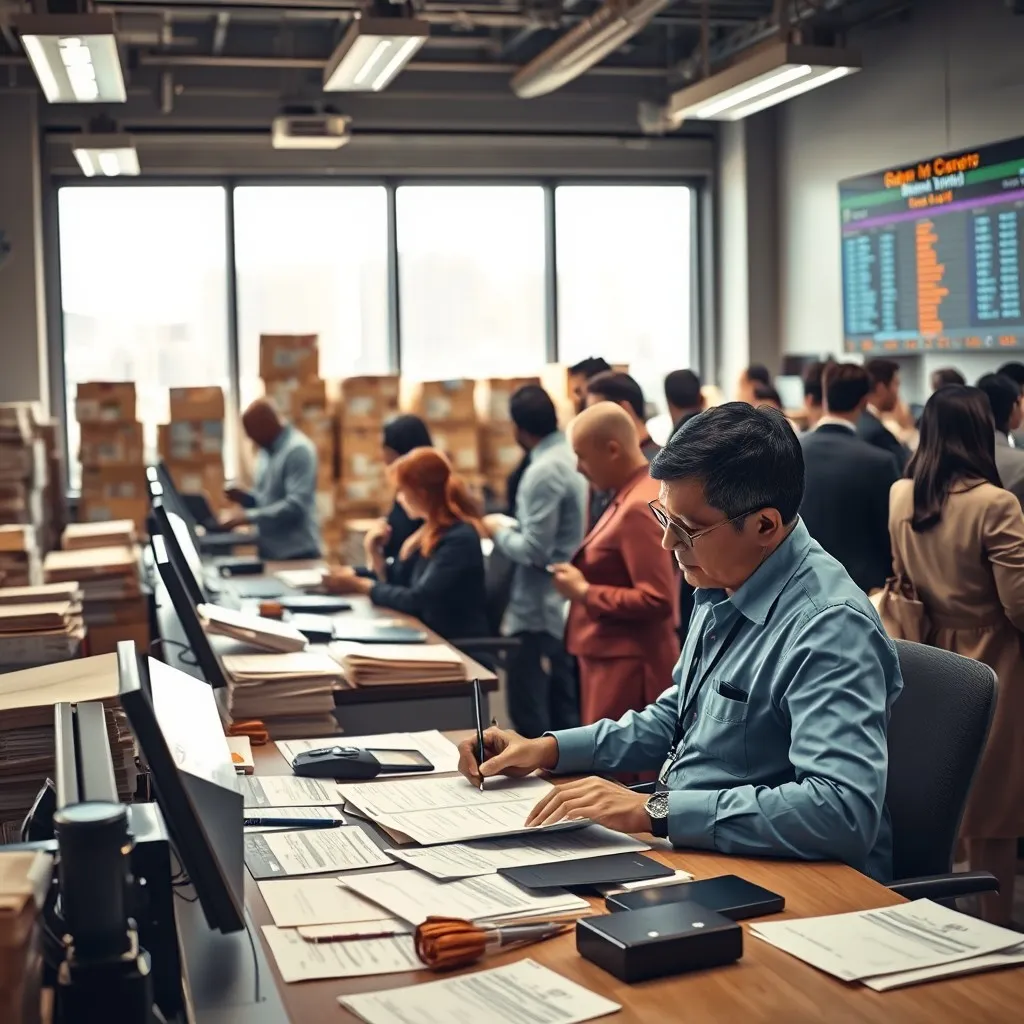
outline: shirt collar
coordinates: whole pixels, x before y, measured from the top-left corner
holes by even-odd
[[[785,540],[779,546],[730,597],[725,598],[722,590],[697,591],[695,598],[696,603],[720,603],[734,608],[750,621],[763,626],[773,605],[786,585],[803,562],[811,544],[811,536],[800,518]]]
[[[824,426],[839,426],[847,429],[851,432],[856,433],[856,426],[847,420],[837,417],[825,415],[819,420],[814,429],[818,429]]]
[[[292,429],[291,424],[285,424],[278,435],[266,450],[271,455],[276,454],[285,443],[287,437],[290,433]]]

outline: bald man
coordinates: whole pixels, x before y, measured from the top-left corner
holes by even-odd
[[[642,710],[660,695],[680,653],[675,627],[678,586],[669,555],[661,547],[662,532],[648,504],[658,498],[659,484],[649,477],[648,464],[630,416],[617,405],[604,401],[584,411],[570,424],[569,435],[579,469],[595,489],[612,493],[611,501],[570,561],[554,567],[554,587],[571,602],[566,629],[566,649],[578,658],[582,722],[587,725],[605,718],[618,719],[628,710]]]
[[[241,511],[228,513],[220,520],[227,529],[249,523],[259,526],[258,543],[260,557],[267,561],[320,558],[321,544],[315,502],[317,475],[317,452],[311,441],[293,426],[284,422],[268,399],[258,399],[247,408],[242,417],[243,430],[259,449],[255,471],[255,485],[251,493],[235,487],[225,491],[228,498],[242,507]]]

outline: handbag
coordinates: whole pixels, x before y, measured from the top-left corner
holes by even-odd
[[[871,598],[886,631],[891,638],[926,644],[933,632],[927,611],[912,581],[894,559],[894,575],[887,580],[883,589]]]

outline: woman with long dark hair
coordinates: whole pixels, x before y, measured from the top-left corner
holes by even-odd
[[[373,578],[361,577],[348,567],[333,570],[323,581],[330,592],[340,594],[367,594],[375,605],[411,614],[445,638],[476,638],[490,635],[485,609],[484,561],[480,543],[482,532],[479,509],[444,454],[432,448],[420,447],[396,460],[388,469],[396,490],[396,499],[411,519],[423,522],[403,543],[394,562],[387,563],[379,546],[372,553]]]
[[[982,916],[995,923],[1009,924],[1012,910],[1017,837],[1024,834],[1024,658],[1021,651],[1024,626],[1024,515],[1016,498],[1002,487],[995,463],[994,423],[987,396],[976,388],[951,384],[931,395],[920,422],[920,444],[908,467],[907,478],[893,485],[890,503],[890,529],[895,569],[912,581],[929,615],[932,645],[984,662],[993,668],[999,680],[999,694],[990,735],[969,798],[960,833],[972,869],[991,871],[1000,881],[1001,893],[982,897]]]

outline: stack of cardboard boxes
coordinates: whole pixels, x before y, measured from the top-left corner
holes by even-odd
[[[142,426],[136,415],[136,390],[133,382],[88,382],[77,385],[76,416],[80,426],[80,445],[79,458],[82,468],[81,498],[79,508],[79,519],[84,522],[99,522],[124,519],[132,520],[140,532],[144,532],[149,503],[145,470]]]
[[[33,537],[32,548],[36,547],[37,533],[44,534],[49,517],[45,496],[48,483],[48,469],[45,444],[40,433],[39,409],[28,403],[8,403],[0,406],[0,524],[29,526]],[[33,584],[39,582],[37,570],[35,576],[24,582]],[[9,581],[5,585],[18,585]]]
[[[381,515],[391,503],[391,492],[385,477],[382,450],[382,431],[384,423],[399,412],[400,384],[398,376],[383,375],[346,378],[342,380],[339,407],[340,438],[339,451],[339,477],[337,489],[337,515],[340,522]]]
[[[0,526],[0,587],[6,588],[35,586],[41,582],[41,558],[37,538],[37,529],[32,525],[5,524]]]
[[[539,378],[492,378],[477,381],[475,395],[476,407],[479,423],[481,466],[485,488],[495,502],[505,506],[508,477],[522,461],[524,452],[517,442],[509,410],[510,397],[521,387],[540,384]]]
[[[182,494],[204,494],[214,512],[224,507],[225,472],[223,459],[225,424],[225,402],[223,390],[218,386],[170,388],[170,423],[158,427],[158,449],[177,488]]]

